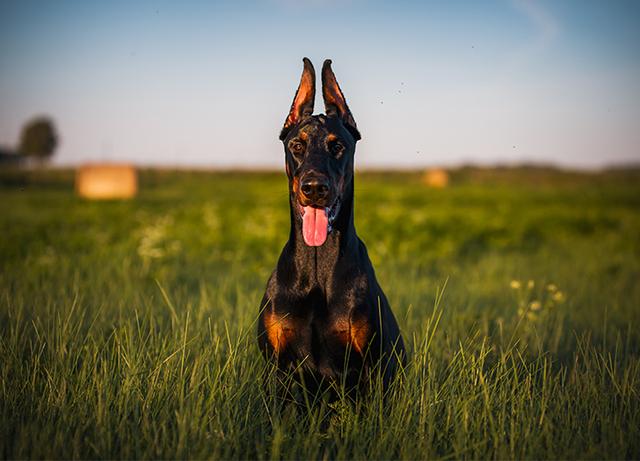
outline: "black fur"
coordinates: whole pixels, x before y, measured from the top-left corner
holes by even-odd
[[[331,69],[329,59],[323,65],[323,93],[327,115],[312,116],[316,77],[311,64],[305,57],[303,77],[281,135],[285,148],[287,176],[289,180],[291,225],[289,239],[268,282],[262,302],[258,326],[258,344],[268,360],[274,360],[282,371],[301,369],[307,388],[317,389],[321,383],[344,383],[350,388],[362,388],[372,376],[371,370],[381,369],[383,385],[387,386],[396,373],[399,364],[405,362],[405,350],[398,326],[384,294],[378,283],[365,246],[355,233],[353,208],[354,194],[354,152],[360,135]],[[326,240],[320,247],[307,246],[302,235],[302,206],[331,207],[336,213]],[[320,196],[301,193],[300,189],[309,179],[326,184],[326,193]]]

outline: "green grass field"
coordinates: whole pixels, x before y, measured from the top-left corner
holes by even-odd
[[[621,171],[587,175],[538,169],[492,170],[463,169],[453,173],[451,186],[440,190],[425,188],[418,174],[360,174],[356,179],[356,227],[369,252],[411,352],[411,362],[384,403],[376,392],[366,402],[311,406],[302,412],[280,411],[270,394],[264,393],[262,375],[269,372],[255,344],[255,322],[264,286],[289,232],[285,174],[232,173],[142,172],[140,197],[128,202],[87,202],[74,196],[71,172],[3,173],[0,197],[0,453],[3,458],[427,459],[640,458],[640,171]]]

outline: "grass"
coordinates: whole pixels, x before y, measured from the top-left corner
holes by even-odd
[[[273,459],[628,458],[640,458],[640,172],[621,171],[587,175],[546,170],[462,170],[454,173],[451,186],[440,191],[424,187],[417,173],[359,174],[356,185],[356,226],[368,249],[413,357],[385,404],[377,392],[365,403],[311,406],[299,414],[288,407],[281,413],[260,379],[270,372],[257,350],[254,324],[265,284],[288,233],[287,191],[283,174],[144,171],[140,196],[131,202],[88,202],[74,197],[71,172],[1,173],[0,203],[0,453],[3,458],[237,458]]]

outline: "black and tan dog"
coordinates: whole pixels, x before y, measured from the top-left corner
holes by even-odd
[[[378,283],[365,246],[356,234],[354,223],[354,155],[356,143],[361,136],[332,70],[330,60],[325,60],[322,71],[322,86],[326,115],[312,115],[315,95],[315,71],[310,61],[304,57],[304,68],[299,86],[280,136],[285,148],[287,174],[289,179],[291,228],[290,235],[268,284],[262,303],[258,326],[258,342],[267,359],[276,361],[279,370],[298,370],[309,390],[317,390],[328,384],[342,383],[351,388],[360,388],[372,378],[373,370],[379,370],[385,389],[405,359],[405,350],[398,326],[384,293]]]

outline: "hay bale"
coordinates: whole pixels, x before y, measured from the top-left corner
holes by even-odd
[[[138,186],[137,181],[137,173],[134,166],[126,164],[92,164],[82,166],[77,169],[75,185],[77,194],[82,197],[90,199],[129,199],[136,195]]]
[[[426,186],[433,188],[445,188],[449,183],[450,178],[449,174],[446,170],[439,168],[433,168],[426,171],[423,176],[423,181]]]

